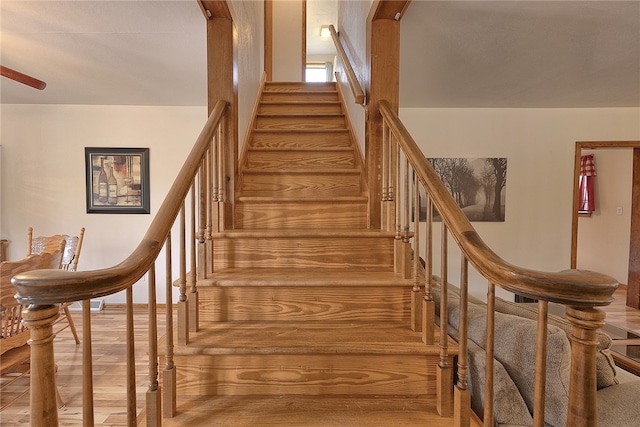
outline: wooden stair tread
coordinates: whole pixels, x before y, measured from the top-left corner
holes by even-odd
[[[237,198],[237,202],[246,203],[248,202],[253,203],[327,203],[331,204],[342,203],[361,203],[369,201],[367,195],[362,195],[360,196],[346,196],[324,197],[305,198],[281,196],[283,197],[269,196],[264,197],[256,196],[241,196]]]
[[[265,133],[268,134],[276,134],[280,133],[285,134],[296,134],[294,133],[303,134],[329,134],[348,133],[348,129],[344,128],[342,129],[254,129],[251,131],[255,134]]]
[[[354,168],[347,169],[337,168],[333,169],[329,168],[323,169],[316,169],[310,170],[306,169],[288,169],[280,168],[276,170],[255,169],[243,168],[243,174],[264,174],[273,175],[280,174],[284,175],[293,174],[316,175],[327,174],[336,175],[334,174],[351,175],[358,175],[362,172],[358,169]]]
[[[291,105],[295,106],[300,105],[341,105],[341,101],[319,100],[300,101],[298,100],[283,100],[279,101],[261,101],[260,104],[265,105]],[[315,93],[314,91],[310,93]]]
[[[186,346],[176,346],[175,355],[254,354],[357,354],[365,355],[386,354],[438,356],[440,351],[439,345],[425,345],[421,340],[421,333],[411,331],[407,324],[384,322],[294,322],[264,322],[247,321],[241,322],[208,323],[203,325],[197,333],[190,336],[190,343]],[[457,354],[457,344],[449,338],[449,354],[453,355]],[[436,330],[436,342],[439,342],[438,330]]]
[[[233,230],[228,230],[212,233],[212,239],[221,238],[286,238],[317,237],[328,238],[332,237],[341,238],[379,238],[383,237],[394,238],[396,233],[377,230],[367,229],[338,230],[334,229],[297,229],[296,228],[279,230],[267,229],[251,229],[245,230],[241,229]]]
[[[329,147],[297,147],[293,148],[285,147],[250,147],[248,151],[259,152],[275,152],[273,153],[286,152],[288,153],[293,152],[324,152],[322,153],[331,152],[353,152],[353,147],[337,146],[333,147],[327,146]]]
[[[383,426],[404,427],[426,426],[433,427],[450,427],[454,425],[453,417],[442,417],[437,414],[435,396],[336,396],[316,395],[310,396],[288,395],[276,396],[216,396],[198,397],[178,396],[180,407],[188,407],[190,411],[179,411],[174,418],[164,418],[162,422],[164,427],[178,427],[199,425],[215,418],[216,425],[228,427],[266,426],[331,427],[379,427]],[[483,424],[472,416],[471,426],[479,427]],[[144,426],[143,420],[138,423]]]
[[[318,286],[361,286],[365,287],[380,286],[391,287],[406,286],[413,286],[413,279],[404,279],[398,274],[383,268],[356,268],[352,267],[346,270],[323,268],[300,268],[296,269],[286,268],[229,268],[213,273],[211,277],[198,279],[199,288],[210,286],[293,286],[299,287]]]

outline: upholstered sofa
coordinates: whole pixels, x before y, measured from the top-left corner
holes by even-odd
[[[494,375],[494,417],[496,425],[502,427],[531,426],[534,395],[534,381],[536,338],[536,308],[525,304],[514,303],[497,298],[495,320]],[[597,373],[598,389],[597,394],[598,426],[627,427],[640,425],[640,378],[616,366],[610,353],[611,339],[607,334],[598,331]],[[571,356],[570,342],[567,335],[571,330],[570,323],[561,317],[550,315],[548,331],[547,371],[545,405],[545,422],[549,427],[566,427]],[[486,304],[470,296],[468,310],[468,341],[469,385],[472,397],[472,408],[479,416],[483,416],[484,399],[483,395],[485,366]],[[449,284],[448,312],[449,333],[457,340],[459,319],[459,290]],[[433,290],[437,308],[439,305],[439,288]]]

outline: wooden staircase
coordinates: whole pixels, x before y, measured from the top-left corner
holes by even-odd
[[[399,403],[411,396],[433,417],[436,395],[436,379],[440,348],[423,344],[420,333],[410,331],[410,305],[413,282],[394,272],[394,234],[368,229],[368,195],[362,157],[354,141],[335,84],[266,83],[251,136],[241,163],[236,191],[234,229],[213,234],[213,274],[198,280],[200,331],[190,334],[189,345],[175,347],[175,363],[178,368],[178,398],[204,399],[214,396],[261,396],[275,400],[283,396],[314,401],[349,396],[349,399],[397,398]],[[458,347],[450,341],[450,364]]]

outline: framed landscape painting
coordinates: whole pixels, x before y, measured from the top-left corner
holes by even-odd
[[[149,148],[108,148],[86,147],[85,152],[86,178],[86,201],[87,213],[101,213],[146,214],[150,213],[149,178]]]
[[[505,221],[505,207],[507,168],[507,158],[427,158],[451,195],[470,221],[480,221],[501,222]],[[426,218],[426,207],[421,207],[420,219]],[[440,220],[439,215],[434,210],[434,220]],[[425,213],[423,218],[423,208]]]

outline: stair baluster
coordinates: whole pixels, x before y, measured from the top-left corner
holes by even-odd
[[[433,205],[429,194],[425,191],[426,195],[425,248],[425,293],[423,305],[423,324],[422,328],[423,334],[423,342],[428,345],[433,345],[435,342],[435,316],[436,310],[435,303],[432,292],[433,282],[432,283],[433,271]]]
[[[160,425],[162,417],[161,402],[162,393],[159,384],[158,357],[157,315],[156,274],[154,261],[148,273],[148,346],[149,350],[148,371],[148,388],[146,394],[146,409],[147,425],[151,426]]]
[[[421,294],[420,279],[421,281],[420,254],[420,224],[419,217],[420,213],[419,192],[419,183],[415,174],[416,173],[412,173],[413,195],[413,209],[414,239],[414,250],[412,255],[413,265],[413,275],[414,285],[412,289],[411,300],[411,326],[412,330],[418,332],[422,330],[422,303],[423,299]]]
[[[169,231],[165,244],[165,304],[166,308],[165,315],[165,367],[162,375],[163,379],[162,392],[163,390],[163,416],[166,418],[171,418],[175,416],[176,412],[177,395],[176,390],[176,371],[174,361],[174,345],[173,340],[174,334],[173,311],[173,293],[172,254],[171,231]]]

